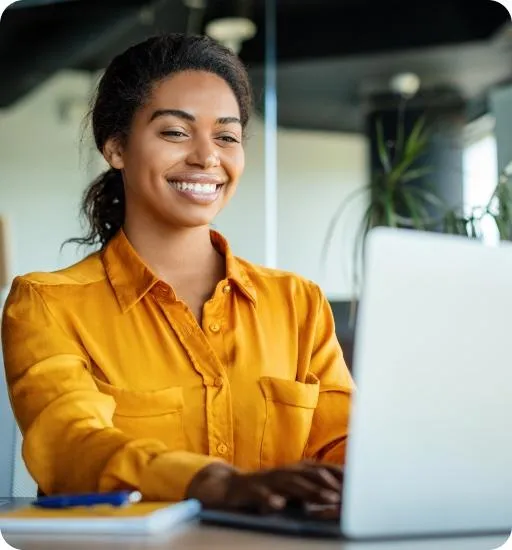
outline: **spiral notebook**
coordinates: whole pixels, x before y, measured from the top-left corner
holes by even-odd
[[[74,534],[85,535],[92,534],[113,535],[141,535],[163,533],[171,530],[177,525],[196,518],[199,514],[201,506],[197,500],[187,500],[182,502],[172,504],[166,503],[148,503],[144,502],[123,507],[115,507],[108,505],[62,509],[46,509],[30,506],[11,511],[2,512],[0,507],[0,532],[5,533]]]

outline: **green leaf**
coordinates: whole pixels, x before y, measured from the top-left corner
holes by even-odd
[[[412,155],[405,156],[394,166],[389,174],[389,179],[392,186],[396,185],[397,183],[402,182],[407,175],[412,173],[414,175],[415,170],[424,170],[423,168],[413,169],[410,170],[411,166],[419,159],[420,154],[410,154]]]
[[[508,231],[507,232],[508,227],[503,221],[498,218],[500,217],[495,217],[493,216],[499,233],[500,239],[501,240],[506,240],[509,238]]]
[[[418,156],[420,152],[423,152],[428,142],[429,133],[426,129],[426,117],[422,116],[418,120],[414,125],[407,139],[405,147],[405,157]]]
[[[390,173],[391,169],[391,163],[388,150],[385,141],[382,121],[380,118],[376,123],[376,129],[377,147],[380,161],[386,173]]]
[[[446,202],[444,201],[438,196],[434,193],[425,189],[414,187],[410,188],[410,192],[414,194],[420,198],[427,203],[442,209],[446,209],[447,207]]]
[[[422,168],[413,169],[403,174],[400,181],[405,184],[415,180],[423,177],[432,173],[432,168],[426,167],[420,167]]]
[[[353,286],[354,294],[359,288],[358,261],[361,254],[362,259],[362,268],[364,272],[364,255],[366,238],[369,231],[372,226],[372,216],[374,207],[374,203],[370,203],[365,210],[357,229],[356,236],[354,241],[353,256]]]
[[[448,210],[445,214],[445,232],[451,234],[467,236],[468,234],[468,220],[462,216],[458,216],[454,210]]]
[[[396,217],[395,206],[392,195],[389,193],[384,196],[384,206],[386,225],[390,227],[397,227],[397,221]]]
[[[480,238],[480,236],[477,225],[477,220],[471,215],[468,219],[467,228],[468,236],[471,238],[476,239]]]
[[[510,240],[512,236],[512,191],[508,178],[502,178],[497,186],[487,206],[487,210],[494,220],[496,224],[501,240]]]
[[[468,236],[468,220],[463,217],[459,217],[461,218],[456,218],[456,226],[457,234],[463,236]]]
[[[345,200],[341,202],[336,211],[329,222],[327,231],[322,248],[321,255],[321,265],[323,266],[326,264],[328,252],[332,242],[336,228],[345,211],[352,202],[362,194],[370,190],[369,186],[357,189],[350,193]]]
[[[403,195],[404,202],[408,209],[413,223],[413,225],[416,229],[421,230],[425,229],[424,216],[421,215],[420,210],[420,205],[417,204],[414,198],[414,196],[409,193],[408,190],[404,190]]]

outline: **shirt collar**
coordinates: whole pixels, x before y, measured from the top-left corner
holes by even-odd
[[[219,233],[217,231],[211,230],[210,235],[213,246],[225,257],[226,263],[226,278],[237,286],[240,291],[250,300],[256,305],[256,290],[246,270],[241,263],[238,258],[234,256],[226,239]]]
[[[161,281],[142,260],[133,247],[122,229],[109,241],[102,254],[102,258],[106,273],[115,293],[123,312],[125,312],[138,302],[154,286]],[[233,254],[226,239],[218,232],[211,230],[210,235],[212,243],[215,247],[226,258],[226,278],[232,283],[249,299],[256,304],[256,291],[246,271],[239,261]]]

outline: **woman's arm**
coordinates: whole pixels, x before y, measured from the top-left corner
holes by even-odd
[[[313,285],[317,307],[315,322],[315,340],[310,361],[309,372],[315,375],[320,381],[320,391],[318,403],[314,413],[310,434],[305,454],[306,458],[342,465],[344,463],[351,399],[354,383],[343,358],[343,354],[336,336],[334,320],[330,305],[317,285]]]
[[[34,284],[19,276],[14,282],[4,308],[2,330],[3,353],[9,392],[14,413],[23,435],[23,457],[30,473],[45,494],[73,492],[106,491],[121,488],[135,488],[141,491],[145,498],[156,500],[180,500],[185,496],[189,483],[199,470],[219,459],[188,452],[170,452],[162,442],[154,439],[132,439],[113,426],[112,419],[116,404],[113,398],[101,393],[97,388],[89,371],[89,360],[77,337],[62,328]]]

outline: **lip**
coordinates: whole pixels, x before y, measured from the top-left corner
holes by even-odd
[[[165,177],[168,182],[176,182],[205,184],[209,184],[222,185],[228,182],[226,179],[212,174],[199,173],[195,172],[196,173],[190,172],[191,173],[186,173],[170,174]]]
[[[169,182],[169,187],[176,193],[187,200],[193,203],[201,205],[209,205],[215,203],[218,199],[221,194],[224,185],[217,184],[213,193],[209,193],[205,194],[201,193],[196,193],[193,191],[187,189],[186,191],[180,190],[170,183]],[[213,183],[212,181],[207,183]]]

